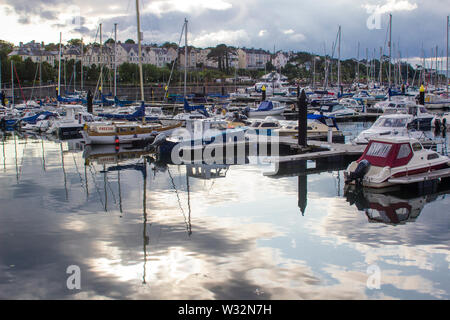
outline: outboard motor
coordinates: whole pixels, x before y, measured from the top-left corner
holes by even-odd
[[[435,130],[436,133],[439,133],[441,129],[441,123],[440,119],[438,119],[436,118],[434,122]]]
[[[163,144],[166,140],[167,137],[166,134],[162,133],[157,135],[156,136],[154,140],[151,145],[153,147],[159,146],[159,145]]]
[[[369,170],[371,165],[369,161],[364,159],[358,165],[354,172],[351,172],[350,174],[347,182],[357,181],[356,182],[357,184],[361,184],[362,180]]]

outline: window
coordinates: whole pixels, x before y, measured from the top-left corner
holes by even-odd
[[[380,157],[384,158],[385,157],[388,155],[393,145],[384,143],[377,142],[373,142],[370,146],[369,150],[367,152],[367,156]]]
[[[423,149],[421,144],[419,143],[414,143],[412,146],[414,152],[421,151]]]
[[[272,127],[279,127],[274,123],[263,123],[261,127],[263,128]]]
[[[402,144],[400,147],[397,157],[397,159],[403,159],[409,157],[409,156],[411,153],[411,149],[409,144]]]

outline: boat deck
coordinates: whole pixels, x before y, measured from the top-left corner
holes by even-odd
[[[413,175],[411,176],[407,176],[396,178],[392,178],[388,180],[390,183],[401,184],[410,184],[420,182],[435,180],[442,178],[445,178],[450,177],[450,168],[446,168],[446,169],[437,170],[420,174]]]

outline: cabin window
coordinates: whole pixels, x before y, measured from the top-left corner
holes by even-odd
[[[392,147],[392,145],[378,142],[373,142],[367,152],[367,156],[381,157],[384,158],[388,155]]]
[[[431,154],[427,156],[427,160],[432,160],[440,158],[438,157],[440,156],[436,153],[432,153],[434,154]]]
[[[78,115],[75,115],[75,120],[78,120],[79,119]]]
[[[421,144],[419,143],[414,143],[412,146],[414,152],[421,151],[423,149]]]
[[[274,123],[263,123],[261,127],[263,128],[272,127],[276,127],[278,126]]]
[[[401,159],[409,157],[409,156],[411,153],[411,149],[409,144],[402,144],[400,147],[397,157],[397,159]]]
[[[260,122],[256,122],[252,124],[252,127],[259,127],[260,126]]]

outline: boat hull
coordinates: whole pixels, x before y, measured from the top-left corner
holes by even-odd
[[[284,112],[285,108],[286,107],[281,107],[283,108],[278,108],[267,111],[249,111],[248,116],[251,117],[263,117],[280,115]]]

